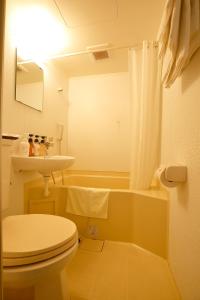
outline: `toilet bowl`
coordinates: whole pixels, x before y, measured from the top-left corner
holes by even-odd
[[[71,221],[62,217],[50,215],[31,214],[29,215],[19,215],[6,217],[3,221],[3,277],[4,287],[7,293],[18,293],[18,299],[23,291],[28,289],[32,294],[29,299],[40,300],[44,299],[53,300],[68,300],[69,296],[67,286],[66,274],[65,267],[72,258],[77,248],[78,242],[78,238],[76,225]]]

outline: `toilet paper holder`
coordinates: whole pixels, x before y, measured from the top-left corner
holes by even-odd
[[[170,166],[161,166],[157,171],[158,177],[160,181],[164,186],[169,187],[176,187],[178,184],[186,182],[187,178],[187,167],[184,165],[172,165]]]
[[[170,166],[166,167],[165,172],[165,177],[167,181],[175,182],[180,183],[186,182],[187,176],[187,167],[182,165],[172,165],[174,166]]]

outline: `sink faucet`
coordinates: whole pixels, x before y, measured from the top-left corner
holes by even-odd
[[[54,143],[52,142],[46,141],[44,144],[46,148],[46,155],[48,155],[48,153],[49,147],[53,147]]]
[[[49,148],[49,147],[53,146],[53,143],[51,142],[45,142],[44,145],[45,145],[48,150]]]

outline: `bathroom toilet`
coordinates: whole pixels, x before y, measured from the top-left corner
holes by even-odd
[[[63,217],[51,215],[33,214],[28,215],[18,215],[6,217],[3,221],[3,278],[5,290],[9,293],[18,293],[28,290],[32,293],[30,299],[39,300],[45,299],[52,300],[68,300],[69,298],[67,287],[66,274],[65,268],[67,264],[71,259],[75,253],[78,243],[78,238],[76,225],[71,221]]]

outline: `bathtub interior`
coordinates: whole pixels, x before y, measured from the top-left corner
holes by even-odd
[[[75,222],[79,231],[79,235],[84,237],[102,240],[109,240],[127,242],[131,242],[167,259],[168,223],[168,198],[165,191],[153,188],[147,191],[133,191],[128,189],[129,183],[128,173],[101,172],[65,171],[66,172],[54,174],[54,180],[55,184],[50,184],[50,195],[44,198],[43,191],[43,186],[41,182],[29,182],[25,184],[25,213],[43,213],[61,215]],[[99,188],[110,188],[108,214],[108,219],[90,218],[70,214],[66,212],[66,206],[68,187],[72,185]]]
[[[116,189],[129,189],[129,173],[125,172],[114,172],[92,171],[80,171],[78,170],[74,171],[70,170],[66,170],[63,172],[56,172],[53,174],[53,178],[57,185],[58,184],[63,184],[67,186],[74,186],[72,185],[87,187],[103,188]]]

